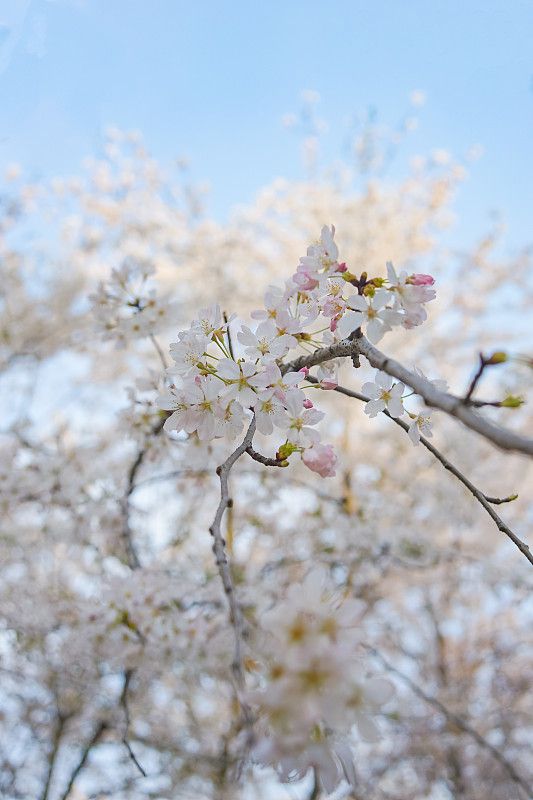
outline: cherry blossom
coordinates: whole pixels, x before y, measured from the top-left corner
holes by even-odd
[[[345,338],[354,330],[364,324],[369,340],[375,344],[381,340],[386,332],[391,330],[392,326],[401,322],[401,315],[386,306],[392,300],[391,295],[386,289],[378,289],[372,297],[354,295],[347,300],[348,309],[337,325],[337,335],[341,338]]]
[[[365,412],[371,417],[375,417],[382,411],[387,410],[392,417],[400,417],[404,412],[402,397],[405,387],[401,382],[394,382],[392,377],[385,372],[377,371],[374,382],[367,382],[362,385],[362,392],[371,398],[365,405]]]
[[[409,436],[414,445],[417,445],[420,441],[420,436],[423,435],[427,438],[432,438],[432,430],[431,419],[428,415],[418,414],[409,414],[410,420],[408,431]]]

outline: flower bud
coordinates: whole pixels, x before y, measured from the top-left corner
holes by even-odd
[[[522,397],[510,395],[508,395],[504,400],[500,402],[500,407],[513,408],[518,408],[523,405],[525,401]]]
[[[495,365],[506,362],[509,359],[506,353],[502,351],[496,351],[488,359],[484,359],[486,365]]]

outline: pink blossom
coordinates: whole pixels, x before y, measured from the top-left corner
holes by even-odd
[[[303,463],[311,470],[317,473],[323,477],[331,477],[335,476],[335,469],[337,458],[332,445],[325,445],[318,443],[314,443],[312,447],[306,449],[302,456]]]
[[[306,379],[309,373],[309,369],[308,367],[304,367],[300,369],[299,372],[303,374]]]
[[[306,399],[303,404],[304,408],[309,409],[313,407],[313,404],[311,400],[310,399]]]
[[[336,271],[342,273],[346,272],[347,270],[347,266],[345,262],[341,262],[343,263],[338,264],[337,269]]]
[[[407,279],[407,283],[417,286],[430,286],[435,283],[435,279],[431,275],[419,273],[414,273]]]
[[[295,282],[300,290],[305,291],[311,291],[319,285],[319,281],[313,276],[310,270],[299,264],[297,271],[293,277],[294,282]]]

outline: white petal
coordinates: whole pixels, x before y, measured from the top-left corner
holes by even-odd
[[[393,684],[385,678],[371,678],[366,684],[364,688],[364,693],[369,702],[378,706],[382,705],[389,701],[394,695],[395,693]]]
[[[380,735],[379,730],[373,721],[366,715],[358,711],[356,720],[358,729],[363,739],[368,742],[376,742],[380,740]]]
[[[393,382],[393,378],[387,373],[382,371],[378,371],[375,380],[376,384],[386,390],[390,390]]]
[[[380,390],[376,384],[372,382],[367,382],[362,385],[362,392],[366,395],[371,399],[377,399],[381,394]]]
[[[371,417],[377,416],[377,414],[385,409],[385,404],[383,400],[379,399],[375,399],[369,401],[365,406],[364,411]]]
[[[384,334],[385,330],[383,325],[379,318],[372,318],[367,325],[367,336],[371,343],[376,344],[380,341]]]
[[[387,409],[392,417],[396,418],[401,416],[404,412],[402,401],[398,398],[392,397],[389,401],[387,405]]]
[[[351,311],[347,310],[337,325],[337,332],[340,338],[343,339],[347,338],[356,328],[360,327],[362,320],[362,314],[358,311]]]

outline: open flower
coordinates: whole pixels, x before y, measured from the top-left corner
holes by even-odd
[[[170,354],[176,364],[171,369],[171,374],[185,375],[189,373],[198,373],[198,364],[202,362],[206,350],[209,344],[209,338],[203,333],[198,330],[191,329],[178,333],[178,341],[170,345]]]
[[[376,291],[373,297],[367,297],[359,295],[353,295],[347,302],[347,310],[337,324],[337,333],[340,339],[344,339],[357,328],[364,324],[368,339],[374,344],[378,343],[386,332],[391,330],[392,326],[402,323],[403,317],[399,312],[385,307],[393,298],[388,290],[383,289]]]
[[[274,389],[270,388],[258,392],[254,406],[254,411],[256,419],[256,425],[258,432],[267,435],[272,435],[274,428],[274,424],[278,427],[282,427],[286,416],[284,407],[276,395]]]
[[[287,439],[292,443],[306,448],[319,441],[320,437],[319,433],[314,429],[308,426],[317,424],[324,416],[324,413],[314,408],[306,409],[303,404],[305,399],[304,393],[297,389],[293,389],[287,392],[285,401],[286,415],[276,424],[282,429],[287,429]]]
[[[256,375],[257,371],[255,365],[245,361],[236,362],[231,359],[223,358],[218,362],[217,369],[218,376],[224,380],[227,386],[224,392],[224,397],[228,400],[237,400],[243,407],[247,408],[254,405],[256,398],[256,394],[249,381],[251,377]]]
[[[431,439],[432,435],[432,425],[430,416],[419,413],[420,414],[409,414],[411,419],[409,425],[408,434],[413,444],[417,446],[420,441],[421,435]]]
[[[290,348],[296,341],[293,337],[287,334],[280,334],[274,320],[269,319],[260,323],[254,334],[249,327],[243,325],[241,330],[238,334],[237,338],[245,347],[245,353],[247,357],[253,360],[259,360],[265,363],[281,358],[287,353]]]
[[[405,387],[403,383],[393,383],[393,378],[384,372],[378,371],[373,382],[367,382],[362,386],[362,390],[370,399],[365,406],[365,412],[371,417],[375,417],[381,411],[387,410],[392,417],[400,417],[404,412],[402,398]]]

